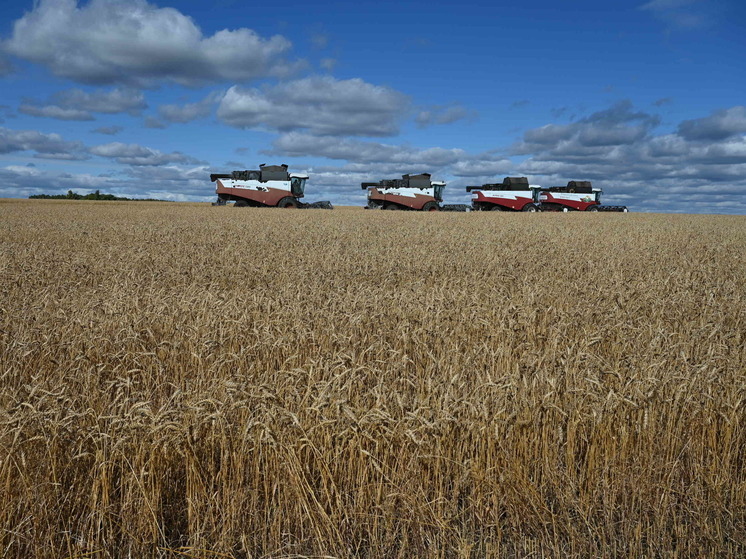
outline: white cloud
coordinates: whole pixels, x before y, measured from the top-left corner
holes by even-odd
[[[574,123],[562,125],[550,124],[527,131],[522,142],[513,147],[516,154],[530,154],[550,146],[553,151],[564,153],[571,153],[580,156],[594,155],[602,151],[606,152],[608,147],[632,144],[646,137],[649,133],[660,121],[658,116],[639,111],[634,111],[630,101],[622,101],[605,110],[597,112]]]
[[[467,155],[462,149],[453,149],[433,148],[423,149],[406,146],[394,145],[327,136],[320,137],[297,132],[291,132],[281,135],[273,144],[273,149],[268,153],[290,156],[311,156],[362,163],[394,163],[407,168],[426,166],[435,166],[439,167],[455,163]]]
[[[32,116],[62,120],[77,121],[90,121],[95,119],[91,113],[87,111],[56,106],[55,105],[41,106],[30,104],[21,104],[18,109],[21,113]]]
[[[299,66],[284,59],[291,46],[290,41],[280,35],[264,39],[251,29],[222,30],[207,38],[192,19],[173,8],[160,8],[143,0],[93,0],[79,6],[77,0],[40,0],[33,9],[14,23],[12,35],[3,45],[7,53],[47,67],[56,75],[84,83],[101,84],[123,83],[140,85],[168,81],[190,86],[212,81],[244,81],[267,76],[284,76]]]
[[[439,106],[434,106],[420,110],[415,119],[416,124],[422,128],[434,125],[440,125],[449,124],[463,119],[476,117],[476,112],[470,111],[461,105],[454,103],[454,104]]]
[[[689,140],[707,141],[722,140],[740,134],[746,134],[746,106],[736,106],[731,108],[715,111],[710,116],[703,118],[683,121],[678,128],[678,134],[683,137]]]
[[[35,157],[63,159],[87,159],[84,145],[80,142],[64,140],[59,134],[47,134],[32,130],[14,130],[0,127],[0,153],[7,153],[29,151],[35,152]]]
[[[150,148],[136,144],[126,144],[118,142],[111,142],[113,143],[104,144],[90,148],[89,152],[99,156],[113,159],[119,163],[127,165],[138,166],[156,166],[165,165],[173,163],[199,163],[196,159],[178,152],[167,154],[155,149]]]
[[[212,111],[213,107],[220,99],[224,94],[220,92],[209,94],[205,99],[198,102],[180,105],[176,104],[168,104],[159,106],[158,113],[162,120],[174,123],[185,123],[208,116]]]
[[[409,108],[409,98],[403,94],[387,87],[374,85],[359,79],[339,80],[326,76],[315,76],[283,83],[263,89],[231,87],[222,99],[217,112],[218,118],[229,125],[242,128],[261,128],[281,131],[304,130],[321,135],[385,136],[397,133],[399,120]]]
[[[78,89],[70,89],[55,93],[45,105],[35,101],[29,101],[19,106],[19,111],[27,115],[64,120],[71,120],[82,121],[95,120],[92,112],[108,114],[127,113],[131,115],[139,115],[147,106],[142,92],[127,88],[116,88],[109,91],[96,91],[88,92]]]

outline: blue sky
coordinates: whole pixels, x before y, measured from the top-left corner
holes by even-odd
[[[203,202],[215,198],[209,173],[255,168],[261,163],[287,163],[293,171],[308,171],[307,200],[329,199],[337,204],[364,204],[360,183],[426,171],[447,182],[447,202],[468,202],[464,186],[499,181],[504,176],[529,176],[532,183],[550,186],[586,179],[605,189],[604,203],[627,204],[636,211],[746,214],[746,6],[739,1],[657,0],[638,2],[407,2],[395,1],[246,3],[232,0],[159,2],[110,0],[43,0],[2,4],[0,16],[0,197],[25,197],[33,193],[101,192]]]

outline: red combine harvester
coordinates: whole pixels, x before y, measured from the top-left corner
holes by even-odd
[[[537,185],[530,185],[526,177],[505,177],[502,183],[490,184],[485,184],[481,186],[467,186],[466,191],[471,192],[472,204],[472,209],[476,211],[515,211],[536,212],[540,210],[539,203],[539,195],[541,187]]]
[[[308,204],[299,200],[304,197],[305,183],[309,177],[304,174],[288,173],[288,165],[267,165],[261,164],[259,170],[234,171],[229,174],[210,174],[210,180],[216,183],[216,192],[219,200],[212,205],[226,205],[228,201],[235,201],[235,207],[247,207],[312,208],[333,209],[331,203],[327,201]]]
[[[559,186],[540,189],[539,197],[540,211],[560,211],[567,212],[571,211],[610,212],[628,212],[627,206],[604,206],[600,204],[602,189],[592,187],[591,181],[569,181],[566,187]]]
[[[383,180],[377,183],[369,182],[361,183],[362,189],[368,191],[368,202],[366,209],[438,211],[442,209],[439,203],[443,201],[442,194],[446,184],[440,181],[431,181],[429,172],[424,174],[414,175],[404,174],[401,179]]]

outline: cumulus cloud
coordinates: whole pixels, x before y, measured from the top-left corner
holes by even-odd
[[[92,113],[114,114],[125,113],[132,115],[139,115],[147,106],[142,92],[128,88],[116,88],[109,91],[100,90],[89,92],[78,89],[70,89],[55,93],[46,104],[28,100],[19,107],[19,112],[33,116],[58,119],[83,121],[94,120]]]
[[[466,160],[459,161],[450,167],[449,171],[453,176],[468,178],[480,178],[486,181],[497,175],[504,175],[509,173],[515,168],[515,164],[509,159],[501,156],[491,156],[487,154],[481,154],[472,157]]]
[[[41,106],[25,103],[18,107],[19,112],[32,116],[62,120],[77,121],[88,121],[95,120],[93,116],[90,112],[81,110],[61,107],[53,105]]]
[[[702,141],[712,141],[723,140],[737,135],[746,133],[746,106],[736,106],[731,108],[716,111],[708,117],[697,119],[683,121],[678,128],[678,134],[683,137],[689,140]]]
[[[206,37],[192,19],[173,8],[160,8],[143,0],[95,0],[79,5],[77,0],[39,0],[33,9],[14,23],[11,37],[2,45],[7,53],[47,67],[56,75],[83,83],[100,84],[152,84],[159,81],[169,81],[189,86],[222,80],[244,81],[267,76],[285,76],[299,66],[284,59],[291,47],[290,41],[280,35],[264,39],[251,29],[222,30]]]
[[[432,125],[440,125],[449,124],[463,119],[476,117],[476,113],[467,109],[459,104],[450,104],[452,105],[436,106],[420,110],[415,119],[416,123],[421,129]]]
[[[211,111],[211,106],[201,102],[181,105],[172,104],[162,105],[158,108],[158,114],[164,120],[173,123],[185,123],[208,116]]]
[[[197,119],[206,117],[211,113],[216,102],[222,97],[222,93],[209,94],[206,98],[198,102],[179,105],[177,104],[168,104],[159,106],[158,113],[162,120],[173,123],[186,123]]]
[[[273,144],[273,149],[267,154],[291,156],[312,156],[338,160],[346,160],[361,163],[395,163],[405,167],[420,166],[442,166],[454,163],[467,155],[462,149],[429,148],[425,149],[327,136],[315,136],[308,134],[296,132],[291,132],[278,137]]]
[[[226,93],[220,102],[217,113],[218,118],[229,125],[241,128],[251,128],[256,127],[284,132],[295,130],[304,130],[320,135],[385,136],[397,133],[399,120],[409,108],[409,98],[403,94],[387,87],[374,85],[359,79],[339,80],[326,76],[314,76],[260,89],[233,86]]]
[[[180,152],[164,153],[158,150],[135,144],[126,144],[118,142],[111,142],[113,143],[104,144],[90,148],[89,152],[92,154],[112,159],[122,164],[136,166],[158,166],[176,163],[191,163],[196,164],[201,162]]]
[[[0,127],[0,154],[5,153],[32,151],[36,158],[77,160],[88,159],[84,146],[81,142],[64,140],[59,134],[47,134],[32,130],[14,130]]]
[[[645,137],[661,121],[658,116],[639,111],[634,111],[630,101],[622,101],[605,110],[597,112],[573,123],[564,125],[550,124],[525,132],[523,141],[514,147],[515,154],[528,154],[543,150],[549,146],[554,152],[571,153],[581,156],[597,153],[611,146],[621,146],[634,143]]]

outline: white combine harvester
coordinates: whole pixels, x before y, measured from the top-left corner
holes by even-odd
[[[327,201],[308,204],[301,201],[305,193],[305,184],[309,177],[304,174],[288,173],[288,165],[269,165],[261,164],[259,170],[234,171],[229,174],[210,174],[210,180],[216,183],[216,192],[219,200],[212,205],[225,205],[230,201],[235,201],[235,207],[242,207],[249,206],[256,207],[303,208],[310,208],[333,209],[331,203]]]
[[[566,212],[570,211],[611,212],[628,212],[627,206],[604,206],[600,204],[602,190],[592,186],[591,181],[569,181],[567,186],[558,186],[541,189],[539,198],[541,211],[561,211]]]
[[[442,211],[467,211],[468,209],[465,205],[453,204],[442,205],[443,193],[446,183],[441,181],[431,181],[431,174],[425,173],[416,175],[406,174],[399,179],[382,180],[378,182],[361,182],[362,190],[368,190],[368,202],[365,209],[406,210],[425,211],[429,212]]]
[[[429,172],[417,175],[403,174],[402,179],[382,180],[376,183],[370,182],[365,182],[361,184],[363,190],[368,190],[368,201],[367,208],[372,209],[401,210],[436,211],[441,209],[439,202],[442,202],[442,194],[446,184],[440,181],[432,181]]]
[[[561,186],[545,188],[538,185],[531,185],[526,177],[505,177],[502,183],[466,187],[467,192],[471,192],[473,209],[484,211],[501,211],[550,212],[554,211],[627,212],[627,206],[604,206],[600,204],[601,189],[593,187],[590,181],[569,181],[567,186]]]
[[[505,177],[502,183],[487,184],[480,186],[467,186],[466,191],[471,193],[472,203],[472,208],[477,211],[518,211],[535,212],[539,211],[539,195],[541,187],[537,185],[530,185],[526,177]]]

